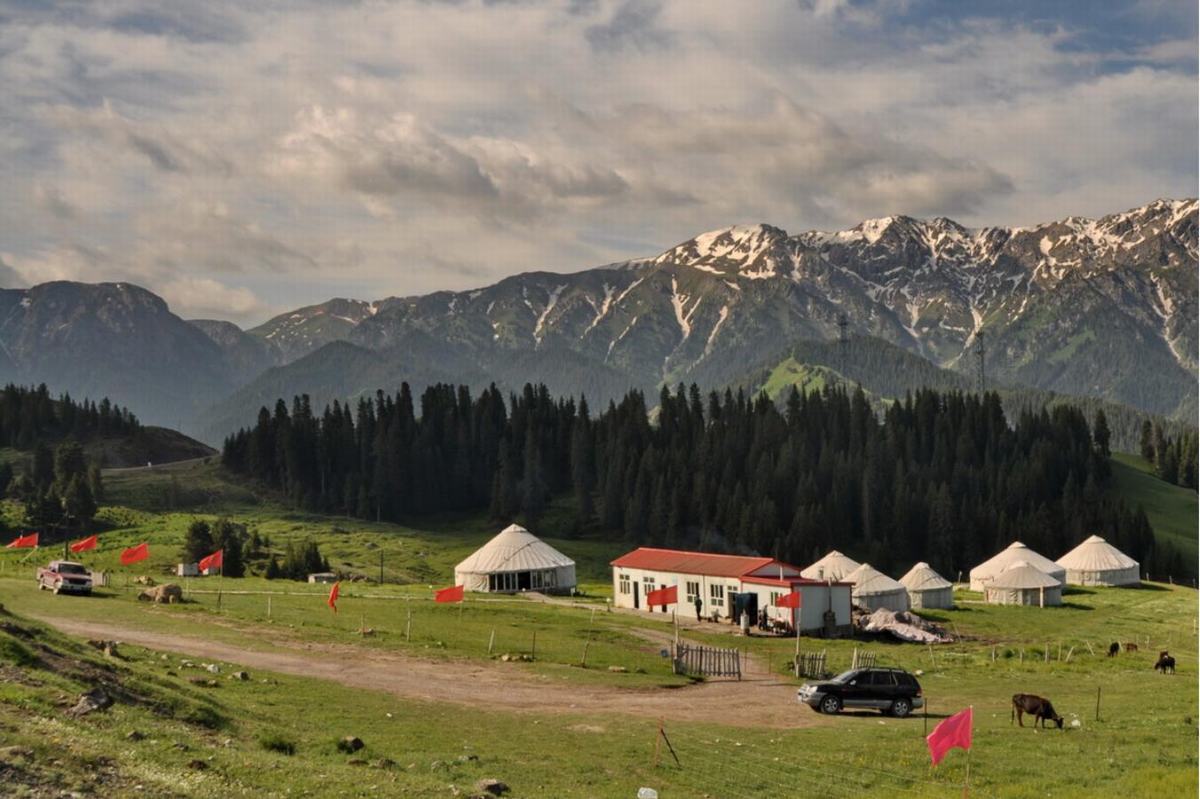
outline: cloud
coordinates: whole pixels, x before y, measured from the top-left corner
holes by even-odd
[[[865,217],[896,213],[952,216],[968,224],[1018,224],[1129,207],[1157,196],[1193,193],[1196,179],[1195,13],[1157,0],[1083,8],[1077,4],[797,0],[560,0],[556,2],[233,3],[228,0],[169,8],[145,1],[9,5],[0,35],[0,165],[6,183],[0,240],[6,267],[28,283],[52,278],[129,280],[202,307],[205,315],[250,320],[257,314],[360,290],[374,296],[476,286],[528,268],[570,270],[649,253],[705,230],[740,222],[768,221],[794,231],[852,225]]]
[[[209,318],[214,315],[220,318],[253,318],[272,311],[249,289],[241,287],[231,287],[212,279],[183,276],[171,280],[159,286],[158,292],[167,302],[173,312],[185,318]]]

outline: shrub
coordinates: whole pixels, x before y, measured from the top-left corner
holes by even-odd
[[[290,756],[295,754],[296,746],[295,742],[286,738],[278,733],[267,733],[260,736],[258,740],[260,746],[266,750]]]

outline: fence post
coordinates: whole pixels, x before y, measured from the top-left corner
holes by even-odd
[[[495,636],[495,628],[492,628],[489,639],[488,648],[488,654],[490,657],[493,653],[493,651]]]
[[[536,629],[534,629],[532,634],[531,657],[532,659],[536,659]]]

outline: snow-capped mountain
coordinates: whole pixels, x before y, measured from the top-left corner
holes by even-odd
[[[150,293],[124,284],[57,284],[0,292],[0,378],[28,382],[46,380],[56,392],[105,393],[149,420],[172,422],[181,417],[210,441],[249,421],[259,405],[308,392],[316,403],[434,379],[518,387],[526,381],[543,381],[555,392],[585,394],[602,402],[635,387],[653,393],[661,383],[696,382],[705,388],[725,386],[802,340],[835,338],[843,315],[851,333],[884,339],[940,366],[972,374],[977,360],[969,354],[983,332],[989,381],[1093,396],[1194,420],[1197,404],[1197,201],[1163,200],[1095,220],[1071,218],[1027,228],[967,228],[947,218],[920,220],[902,216],[868,220],[844,231],[791,234],[770,225],[739,226],[705,233],[654,256],[568,274],[532,271],[477,290],[368,301],[338,299],[285,313],[248,332],[218,321],[183,322]]]

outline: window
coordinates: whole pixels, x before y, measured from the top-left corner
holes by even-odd
[[[693,604],[700,594],[700,582],[686,581],[686,599],[689,604]]]
[[[618,586],[619,593],[626,595],[631,594],[631,582],[629,574],[618,574]]]
[[[651,575],[649,576],[644,576],[643,578],[644,590],[647,592],[655,590],[655,577]]]
[[[710,597],[714,602],[723,603],[724,599],[724,586],[719,584],[712,584],[710,587]]]
[[[773,607],[778,605],[778,602],[782,595],[782,592],[772,591],[770,594],[770,599],[769,604]]]

